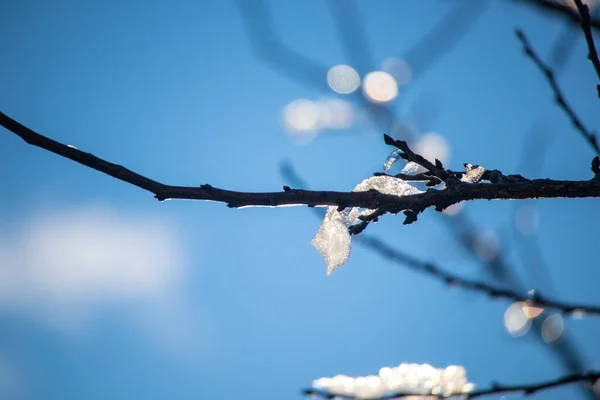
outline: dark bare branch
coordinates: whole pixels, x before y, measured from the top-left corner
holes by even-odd
[[[592,63],[593,65],[599,80],[600,80],[600,62],[595,46],[594,40],[591,29],[591,21],[590,12],[588,6],[580,0],[575,0],[576,5],[580,16],[581,16],[581,26],[585,36],[588,49],[588,58]],[[600,98],[600,84],[596,85],[598,96]]]
[[[19,136],[28,143],[72,160],[76,162],[153,193],[158,200],[177,199],[206,200],[226,203],[230,207],[261,206],[284,206],[295,205],[356,207],[382,210],[386,213],[397,213],[404,210],[423,210],[431,206],[440,211],[460,201],[472,200],[552,198],[571,198],[600,197],[600,180],[596,179],[585,181],[564,181],[543,179],[514,183],[486,183],[472,184],[459,182],[442,190],[430,189],[424,193],[401,197],[379,193],[374,190],[363,192],[308,191],[291,189],[280,192],[247,193],[220,189],[207,184],[196,187],[166,185],[148,178],[119,165],[106,161],[91,154],[53,140],[33,131],[0,112],[0,125]],[[434,166],[436,172],[443,176],[439,166]]]
[[[577,11],[570,7],[557,1],[553,0],[516,0],[520,3],[533,6],[545,11],[551,12],[557,15],[561,15],[573,23],[579,23],[581,19]],[[590,26],[595,29],[600,29],[600,20],[590,20]]]

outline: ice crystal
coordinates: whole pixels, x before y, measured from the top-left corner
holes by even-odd
[[[323,257],[327,267],[327,275],[329,275],[336,269],[346,263],[349,257],[351,248],[351,238],[348,229],[349,226],[354,225],[360,222],[358,217],[370,214],[376,210],[366,209],[362,209],[355,207],[338,212],[336,206],[329,207],[317,234],[311,242]],[[400,196],[423,193],[403,180],[388,176],[376,176],[364,180],[357,185],[353,191],[358,192],[366,191],[374,189],[384,194]]]
[[[401,152],[399,151],[401,150],[393,150],[388,156],[384,162],[383,167],[384,165],[384,173],[388,173],[388,172],[400,157]]]
[[[478,183],[481,179],[486,171],[484,167],[478,166],[474,166],[470,164],[465,165],[466,172],[462,175],[461,181],[467,183]]]

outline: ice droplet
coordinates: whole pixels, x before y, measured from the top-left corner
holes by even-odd
[[[384,165],[384,173],[388,173],[388,172],[400,157],[400,150],[393,150],[388,156],[384,162],[383,167]]]
[[[356,207],[348,208],[339,213],[336,206],[330,206],[322,222],[316,235],[312,240],[311,243],[319,252],[323,257],[326,263],[327,269],[327,275],[330,275],[333,271],[346,263],[349,257],[351,248],[351,237],[347,228],[359,222],[358,216],[368,215],[375,211],[370,209],[361,209]],[[388,176],[375,176],[366,179],[361,182],[354,188],[353,192],[360,192],[375,189],[381,193],[399,196],[417,194],[423,192],[400,179]]]

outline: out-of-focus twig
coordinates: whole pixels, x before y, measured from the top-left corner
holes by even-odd
[[[524,4],[533,6],[545,11],[551,12],[564,17],[569,21],[573,23],[580,23],[580,17],[579,13],[572,8],[555,0],[515,0],[518,2]],[[600,20],[590,20],[590,26],[596,29],[600,29]]]
[[[596,49],[591,29],[591,19],[590,14],[589,7],[580,0],[574,0],[581,18],[581,26],[585,36],[589,52],[588,54],[588,58],[592,63],[593,65],[599,80],[600,80],[600,61]],[[600,84],[596,85],[598,96],[600,98]]]
[[[362,242],[387,259],[404,265],[414,270],[418,270],[438,279],[451,286],[486,294],[494,298],[504,298],[512,301],[523,302],[527,303],[528,305],[554,309],[567,314],[578,312],[585,314],[596,315],[600,315],[600,307],[584,305],[569,304],[544,297],[536,292],[531,296],[521,294],[515,290],[498,288],[493,285],[473,280],[467,279],[451,273],[433,264],[419,260],[407,254],[401,252],[386,244],[382,241],[376,238],[370,236],[366,238],[362,237]]]
[[[569,118],[575,127],[594,150],[598,154],[600,155],[600,147],[597,140],[596,134],[592,132],[585,127],[580,119],[572,108],[567,102],[554,76],[554,73],[551,68],[544,63],[534,50],[524,33],[521,29],[516,29],[515,32],[520,41],[522,42],[525,52],[533,61],[547,79],[555,95],[555,100],[557,104],[565,113]]]

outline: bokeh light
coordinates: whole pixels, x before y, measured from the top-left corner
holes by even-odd
[[[297,99],[288,104],[283,111],[284,122],[286,123],[286,127],[291,131],[301,132],[306,131],[313,131],[317,129],[319,120],[319,107],[316,102],[306,99]]]
[[[475,237],[473,244],[474,250],[479,259],[486,262],[491,261],[495,257],[498,252],[500,246],[499,241],[497,236],[494,232],[490,231],[485,231]]]
[[[582,3],[586,4],[590,10],[591,12],[598,4],[598,0],[582,0]],[[574,0],[558,0],[565,5],[570,7],[575,10],[577,10],[577,7]]]
[[[504,318],[504,323],[507,330],[511,336],[516,337],[524,335],[529,329],[531,325],[531,319],[527,315],[524,310],[525,303],[521,302],[515,302],[508,307],[505,313]]]
[[[319,101],[317,104],[319,108],[319,128],[328,129],[347,129],[353,124],[353,110],[351,104],[344,100],[333,98],[329,98]]]
[[[551,343],[559,339],[563,332],[564,328],[564,322],[563,317],[559,314],[553,314],[546,318],[542,324],[542,328],[541,331],[543,340],[548,343]]]
[[[423,135],[414,146],[415,152],[421,155],[433,163],[437,158],[444,163],[448,163],[450,159],[450,146],[443,136],[434,132],[430,132]]]
[[[351,127],[355,119],[355,114],[352,105],[347,101],[341,99],[331,98],[326,98],[316,101],[305,99],[297,99],[287,104],[282,111],[282,118],[287,132],[294,143],[298,145],[305,145],[311,143],[316,136],[324,130],[342,130]]]
[[[363,84],[363,90],[365,95],[371,102],[382,103],[388,102],[396,98],[398,94],[398,85],[393,76],[386,72],[382,71],[374,71],[365,76]]]
[[[327,72],[327,82],[331,89],[340,94],[348,94],[354,92],[360,85],[360,77],[357,71],[350,66],[341,64],[333,67]]]
[[[524,303],[523,310],[527,317],[531,319],[535,318],[543,313],[544,309],[540,307],[533,306],[530,301],[528,301]]]
[[[399,86],[404,85],[408,83],[412,80],[412,70],[407,62],[399,58],[393,57],[384,60],[382,66],[382,71],[386,72],[391,75]]]

